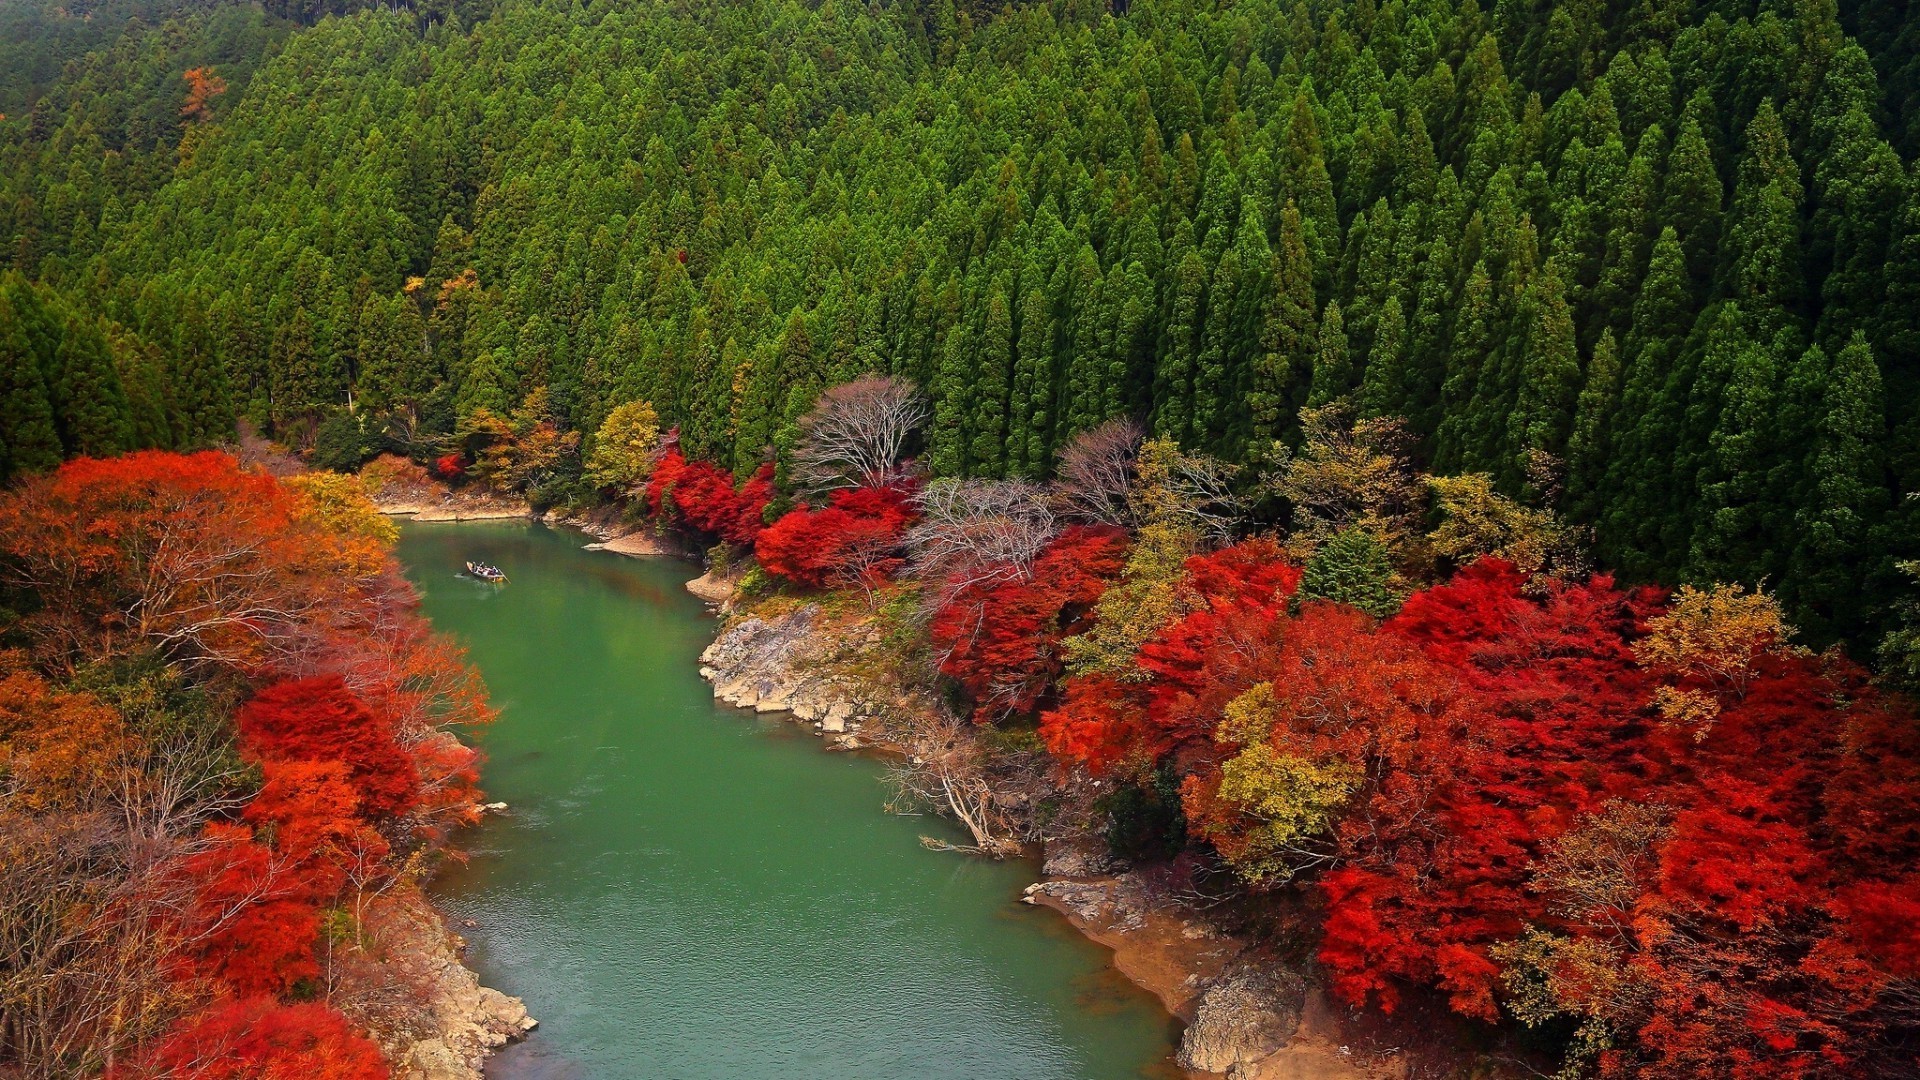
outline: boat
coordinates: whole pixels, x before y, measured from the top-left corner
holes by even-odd
[[[465,563],[467,574],[485,581],[496,583],[505,583],[507,579],[503,571],[496,567],[483,563],[469,561]]]

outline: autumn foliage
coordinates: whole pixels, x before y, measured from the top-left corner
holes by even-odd
[[[654,466],[645,491],[648,508],[655,516],[670,512],[695,529],[728,542],[751,546],[764,526],[763,515],[774,494],[772,464],[764,465],[737,486],[729,473],[706,461],[688,461],[676,446],[668,449]]]
[[[1883,697],[1851,664],[1786,648],[1777,619],[1734,591],[1712,598],[1621,590],[1603,575],[1580,581],[1531,578],[1501,560],[1484,560],[1412,598],[1386,623],[1331,602],[1284,603],[1287,580],[1255,586],[1261,571],[1222,572],[1225,553],[1194,560],[1187,612],[1140,649],[1141,682],[1099,676],[1073,681],[1041,729],[1056,752],[1099,769],[1139,756],[1180,762],[1189,826],[1255,887],[1310,881],[1326,911],[1320,957],[1342,999],[1393,1009],[1411,987],[1433,988],[1466,1016],[1574,1023],[1574,1059],[1604,1075],[1803,1077],[1845,1075],[1885,1065],[1913,1018],[1904,1009],[1917,955],[1899,933],[1916,910],[1920,730],[1906,706]],[[1712,723],[1675,722],[1660,705],[1675,687],[1709,698]]]
[[[1059,642],[1084,628],[1100,595],[1123,565],[1128,542],[1122,530],[1105,526],[1075,526],[1062,533],[1036,558],[1030,575],[964,585],[954,590],[934,614],[927,631],[940,659],[939,671],[955,680],[975,704],[974,718],[982,723],[1033,711],[1063,670]]]
[[[350,477],[280,479],[245,470],[225,454],[140,453],[109,460],[78,459],[0,495],[0,571],[12,633],[28,651],[0,654],[0,769],[10,780],[0,830],[7,838],[0,902],[12,927],[2,1030],[36,1032],[0,1048],[31,1069],[84,1062],[121,1049],[115,1076],[385,1077],[379,1051],[326,1004],[282,1004],[329,988],[332,966],[322,929],[356,925],[368,901],[407,872],[403,858],[476,812],[477,756],[453,732],[489,718],[482,688],[456,648],[432,636],[387,551],[392,533]],[[29,1026],[11,1012],[32,1008]]]
[[[383,1080],[389,1073],[375,1044],[354,1032],[340,1013],[318,1003],[282,1004],[264,996],[230,1000],[181,1025],[131,1069],[132,1077],[172,1077],[184,1080]]]
[[[912,504],[912,489],[905,485],[835,489],[823,508],[800,507],[787,513],[759,533],[754,542],[756,556],[765,570],[802,585],[815,587],[878,583],[903,565],[900,551],[903,534],[917,516]]]

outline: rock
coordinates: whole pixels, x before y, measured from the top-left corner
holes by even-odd
[[[847,728],[847,722],[852,712],[851,706],[844,702],[838,702],[830,707],[821,721],[822,730],[831,733],[844,733]]]
[[[374,947],[342,966],[342,990],[348,994],[388,993],[393,985],[410,986],[414,1004],[410,1020],[381,1036],[389,1060],[399,1064],[393,1074],[401,1080],[482,1080],[482,1066],[488,1051],[522,1037],[536,1025],[520,1000],[481,985],[476,974],[461,963],[458,952],[465,945],[417,889],[405,888],[381,898],[369,908],[365,927]]]
[[[1046,841],[1042,872],[1051,877],[1093,877],[1113,872],[1121,866],[1113,857],[1102,839],[1095,837],[1070,837]]]
[[[404,1076],[411,1080],[467,1080],[474,1075],[474,1071],[442,1041],[435,1039],[415,1043],[404,1064]]]
[[[1230,972],[1211,985],[1202,996],[1194,1018],[1185,1033],[1175,1061],[1184,1068],[1221,1073],[1261,1061],[1282,1048],[1298,1029],[1306,990],[1304,980],[1290,971],[1249,967]]]

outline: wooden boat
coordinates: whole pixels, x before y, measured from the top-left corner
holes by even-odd
[[[484,563],[469,561],[465,563],[467,574],[485,581],[496,583],[506,583],[506,574],[499,569]]]

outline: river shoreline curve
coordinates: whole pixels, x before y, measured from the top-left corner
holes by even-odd
[[[1125,978],[1157,998],[1183,1031],[1174,1063],[1189,1080],[1224,1076],[1234,1080],[1394,1080],[1414,1076],[1404,1055],[1342,1043],[1341,1025],[1322,993],[1293,969],[1178,902],[1162,883],[1107,856],[1098,838],[1071,833],[1045,837],[1040,845],[1042,879],[1025,889],[1023,902],[1055,910],[1080,935],[1112,952],[1112,965]],[[801,604],[766,617],[735,612],[700,657],[700,675],[713,686],[716,701],[761,714],[783,714],[822,737],[824,750],[877,752],[898,758],[911,757],[912,749],[888,736],[887,712],[903,704],[822,660],[866,628],[823,625],[816,605]],[[381,512],[425,522],[501,521],[514,519],[576,529],[595,539],[584,548],[638,558],[674,557],[698,565],[698,554],[672,540],[604,514],[580,519],[489,501],[485,507],[453,497],[431,501],[378,501]],[[686,582],[688,590],[726,615],[734,612],[736,575],[703,574]],[[409,1080],[470,1080],[476,1073],[405,1073]]]

